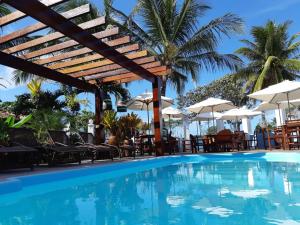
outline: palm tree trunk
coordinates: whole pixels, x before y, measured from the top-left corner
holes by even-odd
[[[167,79],[167,76],[162,76],[162,83],[161,94],[162,96],[166,96],[167,81],[168,77]]]

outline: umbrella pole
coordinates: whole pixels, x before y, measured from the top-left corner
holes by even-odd
[[[170,119],[171,115],[169,114],[168,113],[169,121],[169,135],[171,135],[171,123]]]
[[[278,113],[279,113],[280,125],[282,126],[283,125],[282,123],[282,119],[281,115],[282,117],[281,113],[279,103],[277,103]]]
[[[287,92],[287,96],[288,106],[289,114],[288,119],[289,117],[291,121],[291,113],[290,104],[289,95]]]
[[[213,127],[215,127],[215,121],[213,108],[212,106],[212,115],[213,123]]]
[[[147,114],[148,128],[148,133],[150,136],[150,128],[149,115],[149,105],[150,104],[146,103],[147,109]]]

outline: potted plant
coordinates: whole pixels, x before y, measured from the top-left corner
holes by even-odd
[[[119,145],[119,141],[120,137],[119,136],[120,132],[119,125],[119,119],[117,116],[117,112],[110,110],[106,110],[108,111],[104,111],[103,122],[103,124],[105,128],[109,133],[110,135],[108,140],[108,144],[114,145],[117,146]]]

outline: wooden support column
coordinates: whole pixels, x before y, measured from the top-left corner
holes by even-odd
[[[103,96],[102,91],[100,88],[95,90],[95,144],[99,144],[104,142],[105,140],[104,127],[101,122],[102,122],[103,114]]]
[[[154,82],[152,83],[153,99],[153,106],[154,126],[154,130],[155,146],[156,156],[159,156],[164,155],[164,147],[162,141],[162,129],[161,131],[162,125],[161,106],[161,79],[158,77],[156,77]]]

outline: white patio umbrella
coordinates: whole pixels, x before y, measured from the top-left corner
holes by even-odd
[[[207,120],[215,118],[215,119],[219,119],[223,114],[218,112],[213,112],[215,113],[209,112],[205,113],[201,113],[196,115],[197,116],[192,119],[195,121],[207,121]]]
[[[170,107],[165,108],[162,110],[162,114],[163,118],[168,118],[169,124],[169,131],[171,131],[171,118],[174,119],[181,119],[183,116],[183,114],[181,110],[175,108],[170,106]]]
[[[148,128],[150,124],[149,117],[149,110],[152,110],[153,108],[153,97],[152,93],[146,92],[128,101],[127,104],[126,103],[128,109],[139,111],[147,111],[147,114]],[[161,105],[162,109],[163,109],[172,105],[173,103],[173,99],[163,96],[161,96]]]
[[[242,108],[236,108],[234,109],[229,110],[225,112],[224,112],[220,119],[227,120],[236,120],[234,121],[238,122],[238,120],[245,118],[251,118],[255,116],[261,115],[263,113],[259,111],[253,111],[248,109]]]
[[[209,121],[214,118],[217,119],[219,119],[222,115],[222,113],[217,112],[211,113],[213,112],[208,112],[206,113],[201,113],[196,115],[192,120],[194,121],[198,121],[197,130],[197,134],[200,134],[198,133],[198,129],[200,130],[201,125],[201,121],[207,121],[208,123],[208,127],[209,125]]]
[[[217,112],[228,110],[236,108],[231,101],[215,98],[209,98],[205,100],[195,104],[187,108],[190,112],[199,113],[197,114],[210,112],[212,113],[213,127],[214,125],[214,121],[215,117],[214,113]]]
[[[289,112],[290,114],[290,100],[292,100],[299,99],[300,93],[300,82],[285,80],[280,83],[273,85],[259,91],[253,93],[249,95],[248,96],[255,99],[271,103],[276,103],[284,101],[287,101],[288,105]]]
[[[263,102],[255,108],[254,109],[253,111],[265,111],[278,109],[285,109],[289,107],[288,101],[281,101],[283,102],[271,103],[267,102]],[[294,106],[299,106],[300,104],[300,99],[290,100],[290,104]],[[282,121],[281,114],[279,115],[280,123],[281,125],[282,123]]]

